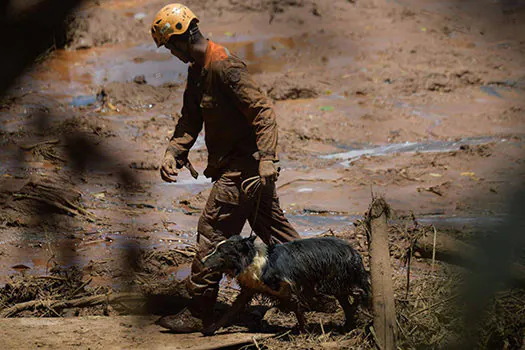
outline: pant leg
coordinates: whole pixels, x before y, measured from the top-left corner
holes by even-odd
[[[259,208],[256,213],[258,194],[253,195],[253,202],[250,206],[251,210],[248,216],[248,220],[254,231],[266,244],[275,243],[282,243],[301,238],[300,236],[286,218],[281,208],[274,183],[261,187],[262,192],[260,198]]]
[[[213,251],[218,243],[233,235],[240,234],[246,220],[247,208],[242,202],[240,194],[240,177],[229,177],[224,175],[214,183],[204,210],[199,220],[198,226],[197,249],[196,255],[193,261],[191,271],[191,275],[187,282],[187,287],[191,296],[203,296],[212,298],[216,298],[222,274],[216,272],[210,273],[205,271],[202,263],[202,259]]]

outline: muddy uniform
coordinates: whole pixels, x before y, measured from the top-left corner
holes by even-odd
[[[194,64],[189,67],[187,85],[184,95],[182,115],[177,124],[169,146],[177,160],[185,160],[204,123],[206,144],[208,151],[208,165],[204,174],[215,182],[198,225],[198,251],[192,266],[192,275],[189,281],[188,289],[192,295],[214,300],[216,296],[221,275],[205,273],[202,266],[201,259],[212,251],[219,242],[229,237],[240,233],[247,219],[254,231],[265,243],[290,241],[300,237],[284,216],[273,183],[263,187],[258,212],[255,216],[258,194],[252,197],[243,193],[240,187],[243,180],[258,174],[259,159],[277,161],[277,128],[275,116],[271,103],[247,72],[246,65],[237,57],[230,54],[226,48],[209,41],[205,61],[204,68]]]

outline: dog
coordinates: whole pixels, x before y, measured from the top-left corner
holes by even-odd
[[[261,294],[277,300],[285,311],[293,311],[297,318],[299,330],[305,332],[304,304],[321,294],[335,296],[345,313],[344,331],[355,327],[355,315],[359,304],[368,306],[370,295],[369,275],[364,268],[361,256],[348,242],[337,238],[329,237],[303,239],[268,246],[254,243],[256,236],[246,238],[236,235],[219,243],[213,252],[203,258],[204,268],[224,273],[235,278],[241,287],[241,291],[231,308],[223,317],[203,330],[203,334],[212,335],[220,328],[225,325],[250,302],[254,294]],[[349,303],[349,296],[353,297],[354,303]]]

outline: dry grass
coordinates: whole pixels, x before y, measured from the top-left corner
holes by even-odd
[[[84,279],[83,273],[76,268],[60,268],[56,267],[51,270],[49,275],[43,276],[26,276],[23,274],[11,276],[5,286],[0,289],[0,310],[26,302],[33,301],[42,301],[42,304],[54,300],[66,300],[98,295],[105,295],[110,289],[107,287],[89,288],[90,278]],[[17,316],[26,317],[59,317],[64,315],[64,310],[56,310],[50,306],[46,308],[36,308],[18,313]],[[107,314],[107,310],[103,307],[96,307],[89,310],[84,310],[83,313],[98,315]],[[73,310],[73,314],[80,314],[80,310]]]
[[[411,248],[417,238],[424,234],[433,234],[435,227],[420,225],[414,217],[409,217],[390,226],[390,249],[392,260],[396,304],[398,349],[444,349],[460,346],[467,340],[473,340],[467,348],[490,349],[522,349],[525,333],[525,290],[515,289],[506,290],[496,294],[487,307],[477,329],[471,329],[465,319],[465,312],[462,286],[469,272],[462,268],[437,261],[433,265],[431,260],[418,258],[411,255]],[[358,328],[347,334],[339,333],[337,327],[326,327],[331,323],[343,323],[342,310],[335,315],[325,315],[317,313],[310,313],[310,334],[299,334],[291,328],[296,324],[293,315],[277,316],[277,324],[290,328],[279,336],[252,344],[249,349],[277,349],[281,350],[296,349],[367,349],[376,348],[370,331],[371,319],[362,314]],[[348,240],[363,254],[365,265],[369,265],[363,238],[367,232],[358,221],[354,230],[336,235]],[[410,265],[410,284],[406,283]]]

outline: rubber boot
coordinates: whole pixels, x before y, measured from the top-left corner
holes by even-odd
[[[188,306],[175,315],[164,316],[154,323],[160,326],[170,330],[175,333],[187,333],[200,332],[207,326],[213,322],[213,307],[217,298],[213,298],[202,296],[195,296]]]

